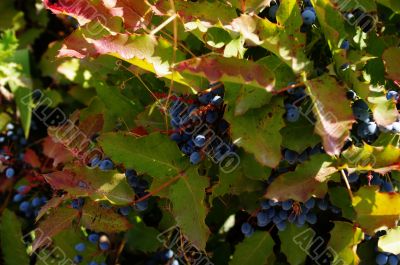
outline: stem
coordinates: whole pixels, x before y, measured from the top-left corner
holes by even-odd
[[[296,87],[301,87],[305,85],[304,82],[299,82],[301,83],[293,84],[283,88],[276,91],[272,91],[272,94],[279,94],[291,89],[298,88]]]
[[[131,203],[133,205],[143,201],[157,194],[164,189],[169,186],[176,181],[181,177],[183,176],[185,171],[183,171],[176,176],[166,182],[159,187],[152,191],[146,195],[138,199]]]
[[[349,193],[351,199],[353,200],[353,196],[350,185],[348,181],[347,177],[343,169],[340,171],[342,176],[344,180]]]

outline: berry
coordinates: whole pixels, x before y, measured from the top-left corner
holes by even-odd
[[[109,250],[110,246],[108,242],[100,242],[99,244],[99,248],[103,251],[105,251]]]
[[[79,210],[83,206],[84,200],[81,198],[77,199],[72,200],[71,204],[72,208]]]
[[[311,198],[307,200],[304,204],[305,207],[309,209],[311,209],[315,207],[315,199],[313,198]]]
[[[174,255],[174,252],[170,249],[166,251],[163,256],[164,256],[164,259],[167,260],[171,259]]]
[[[302,14],[303,21],[305,25],[310,25],[314,24],[315,20],[316,20],[316,16],[315,11],[313,12],[312,10],[308,9],[306,10],[304,10]]]
[[[306,216],[306,221],[311,224],[316,224],[317,220],[317,217],[315,213],[308,213]]]
[[[359,177],[360,176],[356,173],[353,173],[348,175],[348,179],[349,183],[353,183],[358,181]]]
[[[268,13],[268,17],[271,21],[275,22],[276,20],[276,14],[279,7],[279,5],[272,5],[269,10]]]
[[[6,169],[5,172],[6,177],[9,179],[13,178],[15,174],[15,170],[12,168],[10,167]]]
[[[178,143],[181,142],[182,138],[180,134],[178,133],[174,133],[170,135],[170,139]]]
[[[197,135],[193,141],[194,143],[197,147],[201,147],[205,144],[206,140],[206,137],[203,135]]]
[[[130,206],[125,206],[127,207],[123,207],[119,208],[119,212],[124,216],[128,216],[132,209]]]
[[[398,265],[399,261],[399,258],[395,255],[390,255],[388,259],[388,264],[391,265]]]
[[[290,106],[286,106],[286,111],[287,109],[286,116],[286,120],[290,122],[294,122],[298,121],[299,117],[300,117],[300,113],[297,107],[293,105],[288,105]]]
[[[75,257],[74,255],[73,262],[76,263],[81,263],[83,261],[83,257],[80,255],[76,255]]]
[[[340,48],[346,50],[348,50],[350,48],[350,44],[348,40],[344,40],[341,45]]]
[[[81,242],[81,243],[76,244],[75,247],[74,247],[77,252],[82,252],[86,249],[86,245],[85,244]]]
[[[34,197],[36,198],[33,198],[32,202],[32,206],[35,207],[39,207],[42,203],[41,199],[38,198],[38,197]]]
[[[379,253],[376,258],[376,263],[379,265],[385,265],[388,261],[388,257],[387,255],[383,253]]]
[[[22,194],[18,194],[20,193],[16,194],[15,194],[13,198],[13,202],[20,202],[25,196]]]
[[[290,165],[291,163],[291,165],[296,163],[298,156],[297,152],[287,149],[286,149],[284,153],[284,158]]]
[[[209,104],[211,100],[213,95],[210,93],[206,93],[204,94],[199,96],[198,99],[200,103],[205,105]]]
[[[28,212],[30,210],[31,206],[29,202],[25,201],[21,203],[19,207],[20,211],[24,212]]]
[[[101,161],[99,157],[97,156],[96,156],[92,158],[90,162],[91,167],[97,167]]]
[[[136,210],[141,211],[145,211],[148,207],[148,201],[146,200],[142,201],[141,201],[137,203],[136,202],[135,208]]]
[[[328,208],[328,203],[327,201],[323,199],[324,200],[320,200],[318,203],[318,208],[323,211],[327,210]]]
[[[277,227],[279,231],[283,231],[285,230],[287,225],[285,221],[283,221],[278,223],[277,222],[276,227]]]
[[[212,124],[210,123],[214,123],[218,118],[218,113],[215,111],[209,111],[206,115],[206,122]]]
[[[347,99],[351,100],[355,100],[357,96],[357,94],[352,90],[350,90],[346,92],[346,95]]]
[[[190,160],[191,164],[195,165],[201,162],[201,154],[198,152],[193,152],[190,156]]]
[[[397,101],[399,98],[398,92],[396,91],[391,91],[393,90],[389,91],[388,91],[386,95],[387,100],[391,100],[393,99]]]
[[[286,200],[288,201],[284,201],[282,204],[282,209],[287,211],[291,209],[293,204],[293,201],[291,200]]]
[[[383,183],[381,187],[382,191],[387,192],[393,192],[394,190],[392,183],[387,181],[383,181]]]
[[[88,236],[88,240],[92,243],[97,243],[99,240],[99,235],[95,233],[93,233]]]
[[[97,265],[99,264],[95,261],[91,261],[90,263],[89,261],[89,265]]]
[[[174,259],[171,263],[171,265],[179,265],[179,264],[178,260]]]
[[[222,105],[223,101],[223,98],[221,96],[217,95],[218,96],[214,96],[210,103],[215,106],[219,106]]]
[[[242,224],[241,229],[241,230],[244,235],[248,235],[252,233],[252,229],[253,229],[251,225],[248,223],[246,222]]]
[[[99,167],[102,171],[112,170],[114,166],[113,162],[112,161],[108,159],[105,159],[100,162]]]

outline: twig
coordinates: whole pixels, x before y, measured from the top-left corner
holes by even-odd
[[[353,200],[353,196],[349,182],[347,177],[343,169],[341,170],[341,174],[344,180],[349,193],[351,199]]]
[[[298,88],[296,87],[301,87],[305,85],[304,82],[299,82],[301,83],[293,84],[283,88],[276,91],[272,91],[272,94],[279,94],[291,89]]]

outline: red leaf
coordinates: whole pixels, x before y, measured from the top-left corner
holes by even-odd
[[[104,124],[103,115],[101,114],[96,114],[98,115],[93,115],[88,117],[84,120],[79,123],[79,127],[84,134],[85,134],[87,138],[92,138],[94,135],[102,130]]]
[[[226,58],[216,55],[209,55],[201,57],[187,60],[180,63],[176,66],[176,70],[182,72],[199,76],[205,77],[211,81],[224,81],[236,83],[244,83],[271,91],[273,90],[275,77],[273,72],[266,66],[256,62],[232,58]]]
[[[41,165],[41,163],[38,156],[37,155],[32,149],[27,149],[25,152],[24,157],[24,161],[29,164],[33,167],[39,168]]]
[[[103,207],[99,204],[94,202],[88,202],[84,204],[82,211],[82,215],[81,222],[83,226],[87,228],[96,232],[116,233],[128,230],[132,226],[127,219],[121,215],[117,213],[112,209],[107,208]]]
[[[57,196],[52,198],[43,206],[42,206],[36,218],[36,221],[39,221],[50,209],[57,208],[66,198],[66,196],[61,197],[57,197]]]
[[[59,143],[55,143],[50,136],[44,140],[43,145],[43,153],[48,157],[53,159],[53,166],[56,167],[60,164],[64,164],[72,160],[72,155],[70,151],[66,148],[65,148],[63,144]]]
[[[115,17],[121,17],[124,21],[125,29],[135,31],[140,29],[149,23],[152,14],[149,12],[150,8],[144,1],[128,0],[110,0],[98,1],[82,0],[78,1],[72,0],[52,1],[48,0],[44,0],[45,6],[56,14],[66,14],[77,19],[80,25],[84,25],[92,21],[96,21],[108,28],[113,28],[116,22],[110,18]]]
[[[79,212],[78,210],[67,208],[57,208],[47,219],[40,223],[38,227],[35,231],[36,237],[32,245],[32,253],[42,246],[47,245],[51,243],[51,238],[53,237],[62,231],[68,228],[72,225],[73,220],[78,216]]]

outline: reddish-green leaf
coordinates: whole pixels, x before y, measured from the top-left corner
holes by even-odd
[[[274,84],[274,73],[264,64],[259,64],[259,63],[247,60],[247,61],[234,58],[227,58],[217,55],[209,55],[200,57],[181,62],[175,67],[177,71],[193,75],[204,77],[211,81],[221,81],[241,84],[243,83],[251,85],[255,87],[264,89],[268,91],[272,91]]]
[[[122,215],[117,213],[112,209],[104,207],[100,204],[93,202],[86,202],[83,207],[82,210],[81,224],[88,229],[92,230],[96,232],[112,233],[116,233],[128,230],[131,226],[128,220]]]
[[[150,8],[144,1],[127,0],[105,1],[95,1],[85,0],[77,1],[71,0],[55,1],[45,0],[44,2],[47,8],[56,14],[66,14],[77,19],[80,25],[85,25],[92,21],[96,21],[106,27],[118,30],[118,23],[114,18],[120,17],[123,21],[125,25],[125,29],[132,31],[136,31],[146,25],[149,21],[151,17],[151,12],[148,12]]]
[[[265,195],[266,198],[274,198],[280,201],[291,199],[298,201],[304,202],[312,196],[315,196],[322,199],[328,191],[327,181],[333,177],[338,170],[332,165],[332,161],[330,157],[324,154],[320,154],[311,156],[311,160],[305,162],[297,167],[295,171],[286,173],[280,176],[275,180],[269,186]]]
[[[44,175],[45,179],[54,189],[67,191],[71,196],[89,196],[94,200],[103,200],[105,199],[115,204],[126,204],[132,202],[135,197],[132,189],[127,182],[124,174],[119,173],[115,170],[103,171],[98,168],[94,168],[92,169],[76,162],[75,164],[66,166],[63,171],[59,171],[47,174]]]
[[[56,167],[60,164],[63,164],[68,162],[72,160],[73,157],[72,154],[63,144],[59,143],[55,143],[52,138],[53,137],[47,136],[49,137],[46,137],[43,143],[43,154],[52,159],[53,159],[53,166]]]
[[[349,101],[345,97],[346,88],[333,77],[326,75],[320,77],[306,82],[308,89],[308,93],[312,100],[314,114],[316,118],[315,132],[321,136],[324,148],[327,153],[331,155],[338,155],[350,134],[349,130],[351,129],[352,125],[355,121],[352,112]]]
[[[382,56],[386,69],[387,76],[389,79],[396,80],[400,80],[400,60],[399,62],[400,54],[400,48],[396,47],[392,47],[385,50]]]
[[[51,243],[51,238],[72,225],[73,220],[78,217],[79,211],[70,208],[66,208],[57,208],[43,221],[39,225],[35,231],[36,237],[33,243],[32,248],[32,252],[34,252],[40,247]]]
[[[358,171],[366,171],[370,170],[378,172],[384,174],[392,170],[400,170],[400,149],[392,145],[378,147],[369,145],[365,143],[362,147],[352,146],[348,149],[342,153],[343,158],[340,160],[341,166],[347,168],[354,169]]]

